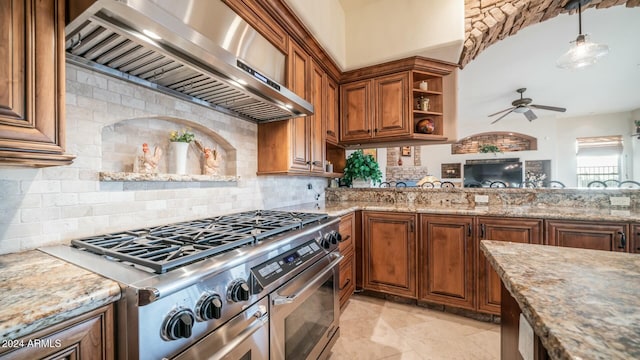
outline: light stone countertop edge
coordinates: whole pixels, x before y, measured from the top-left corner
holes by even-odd
[[[118,283],[37,250],[30,250],[24,252],[0,255],[0,316],[0,340],[11,340],[21,338],[35,332],[60,323],[119,300],[121,296],[121,290]]]

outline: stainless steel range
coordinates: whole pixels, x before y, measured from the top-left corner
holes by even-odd
[[[341,258],[337,251],[339,220],[324,214],[261,210],[234,214],[73,240],[71,246],[55,246],[41,250],[118,281],[123,289],[123,298],[117,303],[118,358],[139,359],[301,359],[326,357],[339,334],[338,275],[336,267]]]

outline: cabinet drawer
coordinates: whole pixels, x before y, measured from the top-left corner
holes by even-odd
[[[354,248],[354,213],[349,213],[351,214],[345,215],[341,218],[339,228],[339,232],[342,237],[342,242],[339,243],[339,248],[340,252],[344,254],[348,252],[349,250]]]
[[[350,252],[344,256],[346,257],[339,263],[339,300],[341,310],[345,305],[349,298],[353,293],[355,289],[355,270],[354,253]]]

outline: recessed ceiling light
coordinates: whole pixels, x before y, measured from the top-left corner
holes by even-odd
[[[153,39],[158,40],[163,39],[160,36],[153,32],[149,30],[145,29],[142,32],[147,36]]]

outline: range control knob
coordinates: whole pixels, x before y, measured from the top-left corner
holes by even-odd
[[[334,231],[329,232],[332,234],[332,242],[333,244],[337,244],[337,243],[342,241],[342,237],[340,233],[334,230]]]
[[[239,279],[232,282],[228,287],[228,299],[235,302],[246,301],[249,299],[250,291],[249,286],[245,280]]]
[[[196,312],[201,320],[205,321],[215,319],[220,319],[222,315],[222,306],[223,306],[221,297],[217,294],[206,294],[201,298],[196,307]]]
[[[320,244],[323,248],[328,249],[331,247],[332,241],[331,239],[332,237],[330,233],[326,233],[322,238],[321,237]]]
[[[176,340],[182,338],[189,338],[192,334],[192,330],[195,320],[194,313],[190,309],[184,308],[178,308],[170,313],[165,322],[163,336],[168,340]]]

